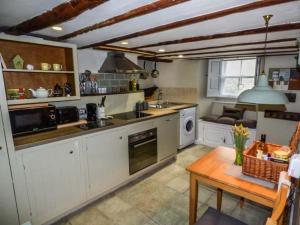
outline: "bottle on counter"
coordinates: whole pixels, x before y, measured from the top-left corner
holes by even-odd
[[[257,148],[263,152],[263,154],[267,154],[268,153],[265,145],[266,139],[266,134],[261,134],[261,138]]]
[[[136,91],[137,89],[137,83],[136,79],[133,79],[132,82],[132,91]]]
[[[131,78],[129,81],[129,91],[132,91],[133,89],[133,83]]]

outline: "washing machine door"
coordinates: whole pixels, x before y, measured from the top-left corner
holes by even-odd
[[[187,117],[184,122],[184,134],[187,136],[193,133],[195,128],[194,120],[193,117]]]

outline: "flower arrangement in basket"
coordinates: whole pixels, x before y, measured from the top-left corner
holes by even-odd
[[[235,145],[236,155],[234,164],[240,166],[242,165],[243,161],[243,152],[245,148],[245,145],[247,141],[249,138],[250,132],[249,134],[249,129],[241,124],[237,126],[237,125],[232,126],[232,132]]]

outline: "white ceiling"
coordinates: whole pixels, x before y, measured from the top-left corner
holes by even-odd
[[[287,23],[300,22],[300,0],[291,2],[249,11],[241,13],[237,13],[215,19],[178,28],[126,40],[129,43],[128,48],[191,37],[209,35],[228,32],[232,32],[261,27],[265,26],[262,16],[266,14],[273,14],[274,16],[271,20],[270,25],[285,24]],[[131,19],[92,31],[72,38],[66,41],[79,45],[79,47],[129,34],[151,28],[185,19],[214,12],[241,5],[253,2],[253,0],[191,0],[186,2],[148,14]],[[132,0],[128,1],[110,0],[95,8],[86,11],[77,17],[58,25],[63,26],[63,31],[59,32],[47,28],[32,33],[54,37],[58,37],[80,29],[122,14],[142,6],[155,2],[156,0]],[[0,26],[11,26],[16,25],[42,13],[64,2],[63,0],[1,0],[0,15]],[[264,34],[251,35],[217,39],[202,41],[153,47],[142,49],[157,52],[159,48],[163,48],[167,51],[173,51],[222,45],[238,43],[255,42],[264,40]],[[269,33],[269,40],[275,39],[300,37],[300,29],[281,32]],[[229,50],[253,48],[262,48],[264,45],[258,45],[218,48],[198,52],[211,52]],[[295,42],[289,42],[268,44],[269,47],[288,46],[295,45]],[[111,45],[121,46],[120,41]]]
[[[13,26],[18,24],[42,13],[43,12],[53,8],[54,7],[65,2],[65,0],[50,0],[52,1],[46,0],[0,0],[0,26]]]

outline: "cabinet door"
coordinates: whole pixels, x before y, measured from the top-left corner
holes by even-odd
[[[34,225],[38,224],[42,224],[72,208],[80,204],[83,199],[83,190],[82,192],[83,183],[81,180],[79,142],[79,141],[74,141],[51,144],[36,148],[31,149],[22,155],[23,163],[25,172],[28,194],[32,217],[32,222]]]
[[[178,140],[178,136],[179,116],[177,115],[171,115],[173,116],[164,117],[157,120],[157,125],[158,151],[158,161],[160,161],[166,158],[177,154]]]
[[[124,135],[125,131],[119,129],[111,131],[103,132],[86,137],[87,155],[88,178],[89,190],[89,198],[94,197],[120,184],[126,180],[129,176],[129,170],[128,147],[128,137]]]
[[[0,112],[0,148],[0,187],[1,191],[0,192],[0,224],[11,225],[15,225],[19,224],[17,211],[14,193],[10,167],[9,163],[8,154],[6,146],[6,142],[4,134],[3,126],[2,122],[1,111]]]
[[[211,147],[224,146],[226,143],[225,133],[226,131],[221,126],[208,124],[204,126],[204,144]]]

